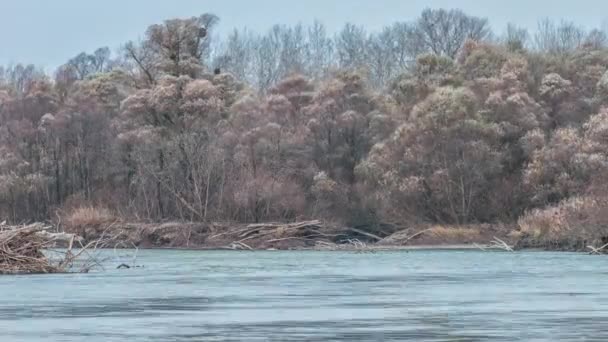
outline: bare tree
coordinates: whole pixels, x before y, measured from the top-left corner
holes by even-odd
[[[592,29],[586,36],[584,40],[583,45],[587,48],[597,49],[601,49],[606,47],[608,43],[608,38],[605,32],[597,29]]]
[[[250,70],[253,63],[254,51],[256,38],[253,33],[245,29],[240,31],[236,29],[227,37],[227,40],[220,49],[222,51],[214,58],[213,67],[231,73],[239,79],[244,80],[253,81],[253,76]]]
[[[18,64],[16,65],[7,67],[4,72],[5,81],[10,91],[14,92],[18,96],[23,96],[29,92],[37,81],[46,78],[46,76],[42,70],[33,65],[28,65]]]
[[[424,43],[419,37],[417,33],[417,29],[414,24],[406,23],[394,23],[391,28],[394,47],[394,54],[395,62],[399,69],[404,69],[410,65],[415,60],[417,56],[427,51],[426,50]]]
[[[103,72],[107,70],[110,66],[111,62],[110,58],[112,53],[108,47],[103,47],[94,51],[91,62],[93,66],[95,72]]]
[[[367,35],[363,27],[357,26],[348,22],[335,38],[335,43],[338,62],[339,66],[343,68],[357,68],[363,66],[365,61]]]
[[[318,21],[315,21],[312,26],[308,28],[308,40],[306,54],[306,58],[308,61],[307,73],[315,79],[318,79],[325,75],[331,68],[335,61],[334,54],[334,45],[332,40],[328,37],[325,26]]]
[[[517,27],[515,24],[509,23],[503,35],[500,40],[510,51],[518,51],[524,49],[528,46],[529,40],[529,34],[526,28]]]
[[[445,55],[454,59],[466,39],[477,40],[483,40],[491,36],[491,31],[487,19],[467,15],[460,10],[454,9],[450,10],[440,9],[436,10],[430,9],[425,9],[419,18],[416,23],[418,37],[427,49],[431,52],[438,55]]]
[[[389,82],[389,80],[394,77],[398,69],[397,63],[398,59],[395,43],[394,31],[389,28],[385,28],[381,33],[370,35],[367,42],[367,56],[366,60],[370,75],[371,80],[375,86],[381,87]]]
[[[557,24],[549,19],[545,19],[540,21],[539,20],[537,31],[535,35],[535,41],[536,49],[543,52],[554,54],[562,54],[571,52],[582,44],[585,38],[585,31],[571,22],[563,21]]]
[[[281,46],[281,50],[279,67],[280,79],[290,74],[299,74],[305,71],[305,63],[307,44],[305,40],[305,34],[303,25],[299,24],[293,27],[275,26],[272,31],[277,31],[280,38]]]
[[[259,38],[255,45],[255,62],[254,67],[256,75],[256,83],[259,90],[263,92],[272,86],[279,79],[280,67],[281,44],[278,30],[273,30],[264,36]]]
[[[111,53],[109,47],[103,47],[94,51],[94,53],[90,54],[83,52],[72,58],[64,65],[61,68],[63,73],[71,73],[77,80],[83,80],[90,75],[103,72],[108,71],[111,65]]]

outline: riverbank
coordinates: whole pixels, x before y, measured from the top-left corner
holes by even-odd
[[[354,252],[372,252],[395,251],[460,251],[479,250],[483,249],[487,251],[496,251],[503,250],[490,245],[468,244],[453,244],[431,245],[417,245],[395,246],[387,246],[372,244],[360,247],[349,245],[339,245],[334,248],[328,248],[308,247],[285,249],[254,249],[251,251],[277,252],[286,251],[301,251]],[[141,250],[148,250],[152,251],[156,250],[179,251],[213,251],[234,250],[227,247],[226,248],[206,247],[150,247],[138,248]],[[526,248],[525,251],[544,251],[544,249],[536,248]]]
[[[282,223],[271,222],[267,223],[245,224],[232,223],[172,222],[157,223],[116,221],[60,227],[67,232],[81,236],[85,242],[101,239],[113,241],[114,246],[118,248],[132,248],[211,249],[255,250],[301,250],[305,249],[326,250],[338,250],[430,248],[453,249],[476,248],[487,245],[495,238],[505,241],[510,245],[516,243],[512,235],[513,227],[502,225],[478,225],[456,226],[423,225],[402,229],[376,229],[368,227],[359,227],[355,228],[317,220]]]
[[[422,224],[398,228],[389,225],[349,227],[333,222],[314,220],[287,223],[273,222],[248,224],[229,222],[134,222],[113,217],[103,218],[95,217],[95,219],[64,221],[63,225],[56,225],[53,230],[69,233],[82,237],[82,243],[100,240],[108,241],[106,248],[131,248],[152,249],[157,248],[213,250],[328,250],[437,249],[449,249],[488,248],[496,238],[517,250],[528,249],[537,249],[559,251],[593,251],[590,247],[600,248],[608,242],[600,237],[591,238],[575,234],[577,229],[560,230],[561,234],[549,233],[557,230],[539,229],[538,220],[527,220],[513,224],[472,224],[459,226],[451,225]],[[545,226],[553,226],[545,222]]]

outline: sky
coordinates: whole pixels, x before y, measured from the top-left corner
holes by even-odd
[[[608,1],[602,0],[343,0],[112,0],[0,0],[0,65],[15,63],[33,63],[49,71],[62,64],[72,57],[83,51],[91,52],[99,47],[107,46],[114,50],[127,41],[141,37],[148,26],[168,18],[197,16],[203,13],[213,13],[221,18],[217,33],[226,34],[236,27],[245,27],[260,32],[266,31],[274,24],[312,23],[316,18],[324,23],[330,32],[335,32],[347,22],[363,25],[372,31],[397,21],[410,21],[416,18],[424,8],[459,8],[469,14],[488,18],[496,32],[501,32],[509,22],[534,30],[540,18],[565,19],[584,27],[598,27],[608,19]]]

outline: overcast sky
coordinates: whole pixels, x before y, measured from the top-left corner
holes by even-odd
[[[115,49],[128,40],[140,37],[148,25],[173,17],[187,17],[209,12],[218,15],[221,20],[217,32],[225,33],[236,27],[247,27],[256,31],[266,31],[274,24],[310,23],[315,19],[321,20],[332,33],[348,22],[364,25],[370,30],[376,30],[391,22],[412,20],[425,8],[459,8],[472,15],[487,17],[495,30],[499,33],[509,21],[534,30],[539,18],[567,19],[585,27],[599,27],[608,17],[608,1],[602,0],[346,0],[162,0],[0,0],[0,64],[15,63],[33,63],[49,70],[63,63],[71,57],[83,51],[91,51],[103,45]]]

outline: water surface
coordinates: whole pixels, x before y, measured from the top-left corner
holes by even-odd
[[[106,271],[87,274],[20,276],[0,276],[0,341],[104,341],[472,341],[608,341],[608,261],[607,257],[567,253],[525,252],[512,253],[469,251],[395,251],[370,253],[293,251],[242,252],[157,250],[139,252],[137,260],[145,268],[118,270],[114,267],[124,261],[130,262],[127,251],[121,251],[122,260],[109,260]]]

